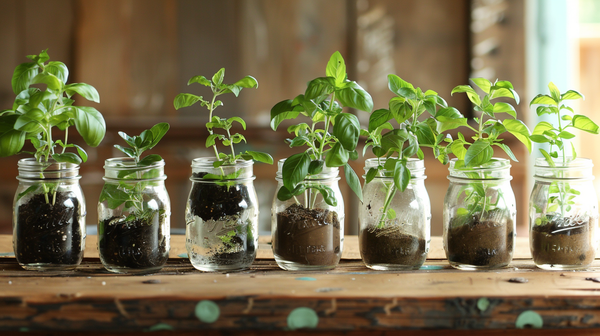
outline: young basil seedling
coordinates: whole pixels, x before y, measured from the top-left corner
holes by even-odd
[[[530,105],[538,105],[536,112],[538,116],[547,114],[556,116],[557,127],[546,121],[539,122],[535,127],[530,138],[534,143],[547,143],[550,147],[548,152],[542,148],[539,149],[542,154],[548,163],[550,167],[555,167],[555,159],[561,158],[562,165],[566,166],[570,161],[577,158],[577,153],[571,142],[572,158],[567,158],[566,153],[565,145],[576,136],[567,130],[573,128],[593,134],[599,134],[599,126],[594,123],[591,119],[583,115],[575,114],[572,108],[563,104],[567,100],[585,99],[582,94],[574,90],[569,90],[561,94],[559,90],[554,83],[550,82],[548,86],[551,95],[543,94],[539,94],[531,100]],[[555,181],[551,183],[549,190],[548,205],[547,212],[554,212],[560,209],[562,217],[567,212],[571,210],[572,201],[580,192],[570,187],[568,183],[559,183]]]
[[[391,73],[388,77],[388,87],[396,96],[389,100],[389,109],[378,109],[371,114],[367,130],[361,130],[361,134],[367,137],[367,141],[363,151],[363,156],[368,147],[372,147],[372,152],[378,159],[378,166],[369,170],[366,175],[366,183],[370,182],[377,176],[381,176],[386,171],[392,172],[393,183],[384,182],[387,190],[381,217],[379,221],[380,226],[384,225],[386,218],[392,220],[396,218],[395,211],[389,206],[397,190],[404,192],[411,180],[411,172],[407,166],[408,158],[416,155],[420,159],[425,158],[421,147],[432,148],[436,157],[444,164],[448,162],[448,155],[443,144],[445,138],[443,134],[437,132],[437,123],[434,118],[418,119],[426,110],[432,117],[445,115],[452,116],[461,115],[454,107],[448,107],[446,101],[438,95],[435,91],[429,90],[425,92]],[[394,128],[389,121],[395,120],[400,127]],[[385,166],[380,161],[381,157],[386,157]]]
[[[174,101],[174,106],[177,110],[181,108],[191,106],[199,102],[209,111],[208,121],[206,125],[209,135],[206,141],[206,148],[212,147],[214,151],[216,159],[214,166],[216,168],[222,165],[233,165],[238,159],[249,160],[253,159],[260,162],[272,164],[274,159],[267,153],[249,150],[236,154],[234,145],[243,141],[247,142],[246,138],[239,133],[231,134],[230,130],[235,122],[239,123],[245,131],[247,125],[241,117],[221,118],[213,114],[214,110],[218,107],[222,105],[221,101],[215,99],[220,95],[228,93],[232,93],[237,97],[243,88],[257,88],[258,84],[255,78],[251,76],[247,76],[239,80],[233,84],[227,84],[223,83],[225,73],[225,69],[221,68],[210,80],[202,76],[195,76],[188,81],[188,85],[195,83],[210,87],[213,94],[212,100],[208,101],[197,95],[186,93],[181,93],[177,95]],[[222,145],[230,148],[230,154],[219,153],[216,142],[220,141]],[[227,179],[231,177],[208,174],[202,178],[209,179]],[[222,129],[225,134],[220,134],[213,132],[217,129]]]
[[[87,154],[81,146],[68,142],[69,126],[75,126],[77,131],[89,146],[96,147],[105,136],[106,126],[102,114],[93,107],[75,106],[72,98],[76,93],[90,101],[99,103],[100,99],[97,91],[93,86],[83,83],[66,84],[69,73],[67,66],[61,62],[50,60],[46,49],[38,55],[29,55],[30,62],[20,64],[14,71],[12,79],[12,88],[16,96],[12,109],[0,111],[0,158],[23,153],[32,154],[39,163],[47,164],[50,160],[80,164],[87,160]],[[53,204],[56,194],[57,182],[43,182],[32,186],[18,196],[19,199],[28,193],[42,189],[45,194],[46,202],[50,202],[48,194],[53,193]],[[53,138],[53,131],[55,127],[64,132],[64,140]],[[35,150],[34,152],[21,151],[27,139],[31,142]],[[67,148],[74,148],[76,152],[66,152]],[[39,89],[40,85],[45,86],[45,90]],[[57,145],[62,148],[57,151]]]
[[[148,208],[144,202],[143,196],[143,192],[146,187],[150,186],[153,182],[143,180],[158,177],[158,170],[150,168],[151,165],[162,160],[161,156],[157,154],[151,154],[141,159],[142,153],[155,147],[167,132],[170,127],[168,123],[160,123],[155,125],[150,130],[144,130],[139,136],[130,136],[123,132],[118,133],[130,147],[125,147],[118,145],[113,145],[119,150],[129,157],[134,159],[134,165],[124,165],[125,168],[136,168],[120,170],[117,177],[122,180],[118,184],[108,183],[105,184],[101,193],[99,201],[102,202],[107,201],[107,206],[111,209],[115,209],[124,204],[125,209],[131,209],[129,215],[124,218],[116,218],[115,221],[122,222],[127,222],[137,219],[141,222],[149,225],[157,210]],[[144,171],[143,167],[150,167]],[[132,181],[141,180],[132,183]]]
[[[292,100],[285,100],[278,103],[271,109],[271,126],[275,131],[283,120],[296,118],[301,115],[309,118],[310,123],[300,123],[288,127],[288,132],[293,133],[296,138],[287,140],[291,148],[306,146],[306,151],[292,155],[285,160],[282,170],[283,185],[277,193],[278,200],[284,201],[301,194],[307,190],[316,189],[323,197],[326,203],[333,206],[337,204],[333,191],[328,186],[304,183],[306,177],[321,173],[324,166],[331,167],[343,166],[347,182],[356,195],[362,200],[362,192],[358,177],[347,161],[358,158],[356,148],[360,134],[360,123],[355,115],[343,111],[343,106],[369,112],[373,109],[372,96],[355,82],[347,79],[345,61],[337,50],[331,57],[326,68],[326,77],[319,77],[309,82],[305,93],[299,95]],[[311,209],[318,193],[314,193],[313,201],[305,206]]]
[[[514,99],[517,104],[519,103],[519,96],[509,81],[501,81],[497,80],[493,83],[483,78],[474,78],[470,80],[486,94],[481,98],[470,85],[460,85],[455,87],[451,94],[465,92],[474,106],[475,111],[481,112],[481,116],[473,118],[477,124],[477,128],[470,126],[465,119],[455,123],[458,119],[448,121],[437,119],[441,124],[441,128],[445,130],[453,129],[462,126],[466,126],[475,133],[471,143],[460,131],[457,138],[449,145],[451,151],[459,160],[455,165],[455,169],[474,167],[484,165],[492,160],[494,146],[501,148],[512,160],[517,161],[509,146],[505,144],[500,136],[506,132],[511,134],[526,146],[531,153],[531,143],[529,130],[523,122],[517,119],[517,114],[515,109],[510,103],[502,102],[491,103],[493,99],[505,97]],[[487,184],[471,183],[464,191],[468,200],[466,208],[459,209],[456,213],[467,219],[474,214],[488,212],[494,209],[501,198],[501,193],[493,203],[494,195],[487,195]],[[496,118],[497,113],[505,113],[512,117],[502,120]],[[465,173],[475,179],[486,178],[477,173]]]

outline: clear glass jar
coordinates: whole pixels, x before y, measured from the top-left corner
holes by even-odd
[[[320,174],[312,175],[303,181],[306,187],[306,192],[285,201],[281,201],[275,196],[273,201],[271,214],[272,222],[272,246],[275,260],[281,269],[290,270],[325,270],[335,268],[339,262],[342,254],[344,234],[344,203],[338,184],[338,167],[324,167]],[[329,188],[337,203],[336,205],[328,205],[317,188]],[[282,170],[285,159],[278,161],[278,171],[276,177],[278,184],[277,191],[283,186],[282,175]]]
[[[542,269],[555,270],[581,269],[587,267],[594,261],[596,250],[598,246],[598,202],[593,183],[592,169],[593,165],[591,159],[579,158],[573,160],[569,157],[564,163],[562,159],[556,159],[550,164],[543,158],[538,158],[535,163],[534,172],[535,182],[529,204],[530,230],[530,248],[535,264]]]
[[[506,159],[492,158],[490,162],[480,166],[466,168],[461,165],[462,161],[450,160],[449,175],[450,184],[444,201],[443,216],[443,239],[445,251],[450,265],[456,268],[464,270],[480,270],[501,268],[509,265],[512,259],[516,233],[516,202],[510,183],[510,161]]]
[[[159,161],[147,166],[137,167],[133,158],[113,158],[105,160],[105,174],[103,178],[105,182],[98,205],[98,247],[100,259],[107,270],[117,273],[139,274],[156,272],[160,270],[168,260],[170,245],[170,219],[171,209],[169,196],[165,187],[164,160]]]
[[[431,209],[429,197],[423,181],[427,178],[424,174],[425,169],[423,160],[409,159],[407,166],[411,173],[411,180],[403,193],[394,186],[393,171],[379,170],[377,176],[363,186],[363,202],[359,208],[359,246],[362,259],[367,267],[377,270],[402,270],[419,269],[425,261],[429,250]],[[372,168],[385,165],[386,158],[374,158],[365,160],[365,174]]]
[[[192,161],[192,186],[187,203],[185,215],[186,221],[186,246],[191,263],[197,269],[203,271],[227,271],[244,269],[250,266],[255,259],[258,243],[258,221],[259,209],[257,196],[254,186],[253,161],[238,160],[235,165],[224,165],[217,168],[213,166],[215,159],[211,158],[197,158]],[[214,179],[217,175],[222,179]]]
[[[32,158],[18,160],[18,174],[19,185],[16,192],[13,205],[13,247],[17,261],[24,269],[41,271],[52,270],[70,270],[76,268],[82,260],[85,247],[85,227],[86,205],[84,196],[79,183],[79,165],[68,163],[58,163],[51,160],[47,163],[40,163]]]

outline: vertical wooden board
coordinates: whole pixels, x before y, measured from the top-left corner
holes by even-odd
[[[101,105],[97,107],[107,118],[129,114],[129,101],[131,80],[130,76],[131,70],[130,60],[131,48],[131,26],[129,18],[132,14],[133,0],[77,0],[77,10],[78,21],[77,25],[75,58],[78,60],[76,68],[76,80],[93,85],[98,90],[101,100]]]
[[[177,24],[179,47],[178,61],[179,69],[177,80],[178,92],[187,92],[203,96],[207,99],[213,98],[210,89],[199,84],[187,85],[188,80],[194,76],[202,75],[210,79],[220,68],[226,68],[224,83],[233,83],[246,74],[241,74],[239,65],[241,61],[239,42],[239,12],[241,7],[236,0],[211,1],[207,0],[179,0],[178,5],[178,20]],[[218,108],[217,112],[219,116],[228,117],[235,115],[245,117],[246,108],[240,104],[240,100],[230,93],[218,98],[223,102],[223,106]],[[205,107],[198,105],[182,109],[177,112],[179,116],[199,119],[203,123],[207,121],[207,113]],[[248,94],[249,89],[244,89],[241,94],[243,96]]]
[[[450,97],[450,91],[455,85],[465,84],[469,72],[468,63],[469,38],[467,33],[468,11],[468,0],[455,1],[433,0],[416,1],[408,0],[397,1],[393,0],[358,0],[357,5],[357,44],[358,54],[357,69],[360,80],[373,97],[376,109],[388,107],[388,100],[394,95],[387,89],[387,75],[393,73],[425,90],[430,89],[435,91],[447,100],[449,104],[463,111],[468,107],[467,100],[460,96]]]
[[[285,99],[292,99],[299,94],[304,93],[308,81],[320,76],[325,76],[326,65],[332,53],[337,50],[347,57],[346,42],[346,2],[341,0],[326,1],[310,0],[293,0],[289,1],[267,0],[251,0],[240,2],[242,17],[242,23],[239,40],[241,47],[240,59],[244,74],[253,74],[258,80],[260,85],[257,92],[242,97],[245,110],[248,114],[248,121],[252,125],[269,127],[270,109],[278,102]]]
[[[3,65],[0,69],[0,109],[6,109],[11,108],[15,95],[12,90],[11,81],[14,68],[22,61],[27,60],[18,55],[20,51],[19,45],[20,45],[18,30],[19,24],[19,13],[23,12],[19,10],[19,0],[9,0],[0,2],[0,21],[3,25],[0,25],[0,58],[3,62]]]

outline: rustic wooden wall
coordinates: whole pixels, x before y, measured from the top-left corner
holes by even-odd
[[[49,47],[51,58],[63,60],[71,69],[73,81],[93,84],[100,91],[101,103],[96,107],[106,116],[109,132],[99,149],[90,150],[90,161],[82,166],[82,185],[87,196],[89,225],[96,222],[96,201],[102,186],[103,160],[118,154],[111,146],[118,141],[117,130],[135,133],[160,121],[170,121],[172,128],[155,152],[166,158],[167,185],[173,204],[172,227],[183,228],[183,211],[189,187],[190,159],[209,154],[203,146],[206,133],[203,127],[206,115],[199,106],[174,111],[172,101],[177,92],[187,92],[209,95],[200,85],[186,86],[187,80],[194,75],[210,76],[221,67],[227,68],[225,80],[232,82],[250,73],[258,79],[260,88],[243,90],[239,98],[223,96],[222,116],[240,115],[246,119],[250,127],[245,134],[255,148],[270,152],[277,160],[293,153],[284,145],[285,131],[274,133],[268,127],[270,108],[277,102],[303,92],[307,81],[324,73],[327,60],[334,50],[342,51],[348,64],[350,78],[358,80],[374,96],[376,108],[386,106],[390,95],[386,83],[386,74],[393,73],[425,89],[433,89],[462,111],[469,114],[470,106],[464,96],[450,97],[449,92],[454,85],[465,84],[471,71],[472,37],[469,27],[472,1],[466,0],[285,0],[225,0],[221,1],[197,0],[8,0],[0,2],[0,55],[4,61],[0,69],[0,104],[10,106],[14,97],[9,85],[13,67],[27,60],[23,57]],[[16,158],[0,159],[0,232],[9,232],[12,200],[16,186]],[[426,182],[431,196],[433,213],[432,234],[441,235],[441,204],[447,185],[447,168],[432,160],[428,160]],[[261,229],[268,230],[270,226],[270,204],[275,188],[275,166],[257,165],[255,169],[261,205]],[[347,233],[357,233],[356,200],[344,187],[347,215]],[[508,39],[523,33],[520,1],[507,1],[516,15],[504,26],[517,31],[502,38]],[[515,76],[525,76],[519,67],[502,68],[502,77],[515,81]],[[353,164],[358,173],[362,173],[362,161]],[[522,56],[510,51],[511,61]],[[369,116],[361,112],[359,116],[364,122]]]

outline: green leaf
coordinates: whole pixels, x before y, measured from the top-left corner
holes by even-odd
[[[16,201],[18,202],[21,198],[30,193],[33,193],[37,191],[41,186],[41,184],[37,183],[35,183],[27,188],[26,190],[18,194],[17,197]]]
[[[187,93],[180,93],[175,97],[174,102],[174,106],[176,110],[177,110],[184,107],[188,107],[193,105],[197,102],[203,99],[202,98],[202,97]]]
[[[31,83],[33,78],[37,76],[39,66],[35,63],[22,63],[15,68],[11,82],[14,94],[18,94],[22,91],[28,88]]]
[[[277,130],[277,128],[282,121],[288,119],[294,119],[301,113],[294,111],[294,107],[292,104],[292,100],[285,100],[280,102],[273,106],[271,110],[271,121],[270,125],[273,130]]]
[[[538,94],[538,95],[534,97],[530,103],[530,107],[532,105],[538,104],[545,105],[556,105],[558,102],[548,95],[542,94]]]
[[[436,137],[433,130],[430,125],[424,122],[417,124],[415,132],[419,144],[429,146],[434,146],[440,142],[436,142]],[[433,121],[433,119],[427,119]],[[433,127],[436,127],[434,123]]]
[[[370,118],[369,116],[368,131],[372,132],[380,126],[384,124],[393,118],[393,116],[391,112],[387,109],[378,109],[371,113]]]
[[[320,103],[335,90],[335,83],[333,78],[327,77],[319,77],[310,81],[305,92],[304,97],[307,100],[314,100],[318,104]]]
[[[213,75],[212,80],[213,84],[217,87],[219,87],[223,82],[224,77],[225,73],[225,68],[221,68],[218,72]]]
[[[550,91],[552,97],[554,101],[559,102],[561,98],[560,90],[557,87],[553,82],[549,82],[548,87]]]
[[[127,148],[120,145],[115,144],[114,147],[118,149],[118,150],[122,152],[129,157],[134,158],[136,157],[136,154],[134,150],[130,148]]]
[[[365,182],[365,183],[369,183],[377,176],[378,170],[377,168],[370,168],[366,175]]]
[[[52,155],[52,157],[55,161],[60,162],[66,162],[76,164],[78,165],[82,163],[82,160],[77,154],[69,152],[68,152],[60,154],[58,153]]]
[[[36,133],[41,132],[40,122],[44,119],[45,115],[41,110],[37,108],[33,108],[24,114],[18,117],[14,125],[14,129],[27,132]]]
[[[530,140],[533,142],[538,143],[547,143],[551,141],[551,140],[548,136],[540,134],[534,134],[530,136]]]
[[[170,128],[169,124],[165,122],[164,122],[154,125],[149,131],[151,132],[152,136],[152,140],[148,146],[146,147],[146,151],[147,149],[151,149],[157,145],[158,143],[164,136]]]
[[[476,85],[484,92],[489,95],[490,89],[492,85],[490,81],[484,78],[471,78],[470,80]]]
[[[94,147],[98,146],[103,139],[106,131],[106,125],[102,114],[93,107],[88,107],[83,106],[79,107],[76,107],[75,121],[75,125],[78,132],[89,146]]]
[[[67,67],[64,63],[57,61],[50,61],[45,67],[45,71],[54,75],[58,78],[64,83],[68,82],[69,71]]]
[[[162,158],[160,155],[156,154],[153,154],[149,155],[140,160],[137,165],[138,167],[149,166],[156,162],[158,162],[162,160]]]
[[[516,111],[515,109],[511,104],[503,102],[498,102],[493,105],[493,113],[507,113],[516,119],[517,117]]]
[[[530,154],[532,147],[531,141],[529,138],[530,132],[526,125],[521,121],[517,119],[505,119],[502,123],[508,132],[512,134],[527,147]]]
[[[404,98],[398,97],[393,97],[389,103],[390,111],[392,115],[398,124],[401,124],[408,119],[413,116],[413,112],[412,107]]]
[[[110,209],[115,209],[130,199],[129,194],[124,191],[119,189],[117,185],[106,183],[104,185],[100,195],[99,202],[103,202],[106,201],[107,205]]]
[[[347,163],[349,159],[349,152],[345,149],[343,147],[338,141],[326,154],[325,163],[326,161],[326,166],[331,167],[338,167],[343,165]]]
[[[234,83],[233,85],[234,85],[245,88],[258,88],[258,84],[257,80],[253,77],[249,75],[248,75]]]
[[[355,82],[350,82],[342,89],[336,90],[336,96],[342,105],[353,108],[363,111],[367,112],[371,112],[373,108],[373,101],[371,95],[361,87]]]
[[[504,152],[508,155],[510,159],[516,162],[518,162],[518,161],[511,150],[506,144],[500,143],[493,144],[499,147],[504,150]]]
[[[545,150],[540,148],[541,149],[539,149],[542,154],[548,163],[550,167],[554,167],[555,166],[554,161],[551,156],[552,155],[548,154]]]
[[[351,189],[357,195],[361,202],[363,201],[363,198],[361,186],[359,179],[357,175],[350,165],[346,163],[344,166],[344,171],[348,185]]]
[[[599,132],[599,127],[589,118],[583,115],[574,115],[572,121],[573,127],[574,127],[580,130],[588,132],[594,134],[598,134]]]
[[[402,88],[414,88],[413,85],[403,80],[398,76],[394,74],[389,74],[388,77],[388,87],[390,91],[397,95],[399,94],[399,90]]]
[[[75,144],[73,145],[76,147],[77,151],[83,162],[86,162],[88,158],[87,152],[81,147],[79,145]]]
[[[581,99],[585,99],[583,95],[579,92],[574,90],[569,90],[562,94],[561,99],[564,100],[570,100]]]
[[[232,123],[235,121],[241,124],[243,129],[245,130],[246,128],[246,124],[244,120],[242,118],[238,117],[232,117],[228,119],[227,122],[231,124]]]
[[[337,51],[332,54],[326,68],[326,76],[332,77],[335,79],[335,83],[336,87],[340,86],[345,82],[346,78],[346,66],[343,58],[341,54]]]
[[[203,76],[194,76],[188,81],[187,85],[189,85],[193,83],[198,83],[205,86],[211,86],[211,81],[206,78]]]
[[[471,86],[467,85],[460,85],[456,87],[451,91],[451,95],[458,92],[459,93],[463,92],[466,93],[470,101],[474,104],[478,106],[481,105],[481,101],[479,96]]]
[[[82,83],[74,83],[65,86],[65,91],[70,98],[75,92],[79,94],[86,99],[93,102],[100,103],[100,99],[99,94],[96,89],[92,86],[88,84]]]
[[[545,133],[543,132],[554,130],[554,126],[548,122],[544,121],[540,121],[535,127],[532,133],[532,135],[537,135]]]
[[[0,134],[0,157],[6,157],[14,155],[20,152],[21,149],[23,148],[26,136],[27,133],[16,130],[10,130]]]
[[[310,156],[306,153],[299,153],[293,155],[286,159],[283,165],[282,170],[282,177],[284,186],[290,190],[293,190],[296,185],[304,180],[308,173],[308,169],[311,161]]]
[[[571,139],[575,137],[575,135],[567,131],[563,131],[559,133],[558,136],[559,137],[563,139]]]
[[[406,167],[406,163],[399,160],[396,164],[394,171],[394,183],[396,187],[397,188],[401,191],[404,192],[406,189],[410,181],[411,177],[411,175],[410,170]]]
[[[474,166],[478,166],[486,163],[492,158],[493,152],[488,141],[482,140],[481,139],[476,141],[467,149],[464,160],[465,165],[470,167]]]
[[[491,88],[493,91],[490,97],[490,99],[492,99],[504,97],[509,98],[513,98],[518,105],[521,99],[515,90],[511,88],[496,88],[497,84]],[[502,81],[505,82],[507,81]]]
[[[358,119],[355,115],[348,113],[339,113],[334,119],[335,121],[333,129],[333,135],[337,138],[339,142],[345,149],[349,151],[353,151],[356,147],[358,143],[360,132],[360,123]]]
[[[572,153],[572,158],[574,161],[577,157],[577,153],[574,145],[571,141]]]
[[[309,166],[308,173],[312,175],[320,174],[322,172],[325,162],[322,160],[312,160]]]
[[[439,110],[435,116],[435,118],[439,123],[437,131],[440,133],[457,128],[463,126],[467,126],[468,122],[467,118],[464,118],[462,114],[456,109],[452,107],[447,107]]]
[[[398,91],[398,95],[408,100],[413,100],[417,99],[416,92],[414,89],[410,88],[400,88]]]
[[[273,164],[273,160],[272,156],[267,153],[255,151],[251,151],[249,150],[245,152],[245,153],[249,155],[256,161],[269,164]]]
[[[62,81],[60,81],[60,79],[54,75],[49,73],[42,72],[37,75],[31,80],[31,84],[46,84],[49,89],[55,91],[57,91],[61,89],[63,85]]]

